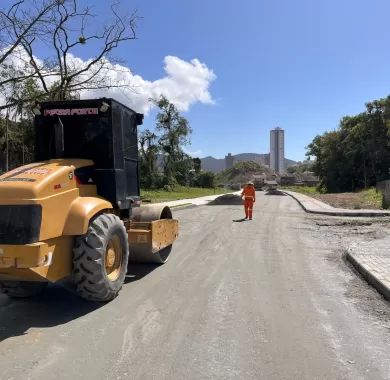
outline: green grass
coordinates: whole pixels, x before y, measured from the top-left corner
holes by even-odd
[[[287,186],[282,188],[283,189],[301,193],[323,201],[335,207],[338,207],[352,209],[381,209],[383,206],[383,197],[381,193],[377,193],[375,188],[366,189],[356,192],[334,193],[320,193],[315,187]]]
[[[379,192],[377,192],[375,188],[371,188],[361,191],[360,193],[365,203],[368,204],[372,205],[376,208],[380,209],[382,207],[383,203],[383,195]]]
[[[153,203],[165,202],[168,201],[185,199],[194,198],[212,195],[224,194],[230,191],[226,189],[216,188],[217,189],[197,188],[181,186],[177,186],[174,191],[154,190],[141,190],[141,196],[144,201],[150,200]]]

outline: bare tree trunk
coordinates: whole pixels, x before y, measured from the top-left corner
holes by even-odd
[[[10,171],[9,170],[9,137],[8,133],[9,125],[9,108],[7,111],[5,124],[6,142],[6,172]]]
[[[24,165],[24,160],[25,162],[24,155],[24,140],[25,142],[24,137],[25,139],[24,133],[24,129],[22,132],[22,165]],[[23,123],[23,109],[20,109],[20,123]],[[15,119],[16,117],[16,112],[15,114]]]

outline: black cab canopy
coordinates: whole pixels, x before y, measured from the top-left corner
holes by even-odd
[[[97,99],[42,102],[35,109],[36,159],[40,161],[56,158],[80,158],[93,160],[95,164],[93,168],[94,180],[98,190],[98,194],[116,204],[122,209],[128,207],[133,198],[140,196],[139,179],[137,126],[143,123],[143,115],[110,98]]]

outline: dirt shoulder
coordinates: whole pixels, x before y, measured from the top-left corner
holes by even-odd
[[[315,188],[307,187],[289,187],[285,189],[301,193],[319,200],[332,206],[336,208],[353,209],[382,209],[382,198],[381,194],[377,193],[375,189],[370,189],[352,193],[340,193],[322,194],[318,192]]]
[[[316,194],[310,195],[315,198],[320,200],[332,206],[337,208],[356,209],[381,209],[380,204],[371,200],[366,198],[363,193],[341,193],[339,194]]]
[[[360,218],[340,217],[310,214],[305,214],[308,222],[307,228],[311,228],[314,236],[323,242],[330,250],[325,259],[328,264],[335,266],[335,274],[339,268],[344,274],[345,278],[345,291],[344,295],[359,309],[372,318],[376,319],[378,324],[382,324],[390,333],[390,303],[385,301],[381,295],[372,287],[367,285],[366,280],[345,260],[345,252],[352,244],[365,246],[366,243],[390,237],[390,217],[370,218]],[[390,339],[390,334],[387,338]]]

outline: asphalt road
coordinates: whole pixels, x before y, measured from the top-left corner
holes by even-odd
[[[83,379],[373,379],[390,379],[390,330],[385,319],[368,311],[374,308],[388,309],[389,305],[356,276],[342,260],[332,259],[336,248],[330,239],[324,239],[311,216],[305,214],[293,200],[286,196],[269,196],[259,193],[253,221],[233,222],[242,216],[242,206],[235,204],[206,206],[178,211],[174,215],[180,219],[181,235],[167,264],[157,268],[149,266],[134,266],[118,298],[106,305],[88,304],[58,286],[49,288],[45,295],[36,299],[16,302],[0,296],[0,379],[37,379],[42,380]],[[355,286],[353,297],[350,289]]]

